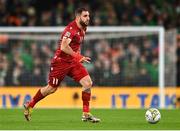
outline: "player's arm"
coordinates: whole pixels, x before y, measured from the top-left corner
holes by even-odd
[[[88,57],[82,56],[81,54],[74,52],[70,46],[68,45],[71,43],[71,39],[67,37],[63,37],[61,45],[61,50],[65,53],[69,55],[74,56],[72,57],[76,60],[74,61],[82,62],[86,62],[90,63],[90,58]]]

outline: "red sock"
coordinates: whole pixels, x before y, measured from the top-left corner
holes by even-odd
[[[46,96],[43,96],[40,90],[41,89],[39,89],[35,96],[33,98],[30,102],[28,106],[33,108],[36,103],[45,97]]]
[[[83,107],[83,112],[89,112],[90,111],[89,108],[89,103],[91,95],[91,93],[89,93],[82,91],[82,95]]]

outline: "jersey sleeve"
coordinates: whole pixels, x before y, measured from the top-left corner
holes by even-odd
[[[63,37],[70,38],[72,40],[74,36],[74,31],[71,29],[66,29],[63,34]]]

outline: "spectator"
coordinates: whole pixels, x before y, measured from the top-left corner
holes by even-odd
[[[124,84],[123,76],[120,66],[119,67],[118,63],[113,63],[111,68],[111,72],[108,82],[110,83],[106,86],[123,86]]]
[[[4,0],[0,2],[0,14],[1,18],[0,23],[1,26],[47,26],[66,25],[68,21],[73,19],[72,15],[77,7],[83,6],[94,12],[91,19],[93,25],[162,25],[168,29],[178,27],[179,23],[179,1],[173,0],[175,1],[142,1],[138,0],[134,1],[127,0],[117,1],[119,0],[111,1],[104,1],[100,0],[94,1],[95,0],[89,1],[70,0],[66,1],[62,0],[58,1],[57,0],[53,1],[48,1],[50,0],[45,1],[41,0],[36,1],[28,0],[30,1]]]
[[[45,1],[41,0],[35,1],[29,0],[25,1],[11,0],[2,0],[0,3],[0,26],[60,26],[65,25],[71,19],[73,19],[72,15],[75,9],[79,6],[87,7],[91,11],[93,11],[91,18],[92,22],[91,21],[92,26],[117,25],[162,25],[167,29],[176,28],[180,30],[179,26],[180,2],[178,1],[143,1],[137,0],[133,1],[129,0],[123,0],[119,1],[117,0],[111,1],[93,0],[89,1],[69,0],[68,1],[62,0],[57,0],[53,1],[47,0]],[[147,81],[151,77],[151,83],[147,83],[147,85],[158,85],[158,41],[157,36],[149,35],[149,36],[130,38],[118,38],[118,41],[107,39],[102,39],[90,41],[88,40],[83,49],[83,53],[92,58],[92,63],[88,65],[85,65],[94,78],[94,84],[103,86],[110,85],[108,86],[124,85],[129,86],[140,85],[137,81]],[[29,85],[33,84],[39,86],[36,80],[42,81],[46,80],[49,64],[54,52],[55,45],[55,41],[41,42],[43,41],[25,41],[7,40],[5,46],[0,45],[0,61],[2,61],[0,65],[0,85],[6,85],[10,86],[15,85]],[[177,53],[178,58],[177,63],[177,80],[179,83],[179,66],[179,41]],[[68,80],[65,80],[64,85],[68,85],[70,83],[72,87],[75,84]],[[45,76],[40,80],[39,76]],[[143,80],[142,75],[146,75]],[[33,72],[33,75],[28,73]],[[142,84],[142,86],[145,82],[140,83]],[[171,56],[169,56],[169,57],[171,61]]]
[[[6,55],[4,55],[4,54],[0,52],[0,62],[1,60],[0,67],[0,86],[6,85],[5,84],[5,78],[7,74],[7,70],[8,64]]]
[[[179,38],[177,45],[177,86],[180,86],[180,40]]]
[[[33,72],[34,73],[30,75],[31,77],[31,81],[30,85],[33,86],[44,86],[44,85],[46,82],[46,80],[44,76],[42,76],[41,69],[37,67],[36,66]]]
[[[140,71],[139,75],[137,75],[137,77],[135,79],[135,86],[152,86],[152,83],[150,75],[148,75],[147,70],[144,68],[140,69]]]

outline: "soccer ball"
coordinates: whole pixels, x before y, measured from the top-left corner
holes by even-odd
[[[152,124],[154,124],[158,122],[161,118],[161,115],[158,109],[154,108],[151,108],[147,110],[145,114],[146,121]]]

